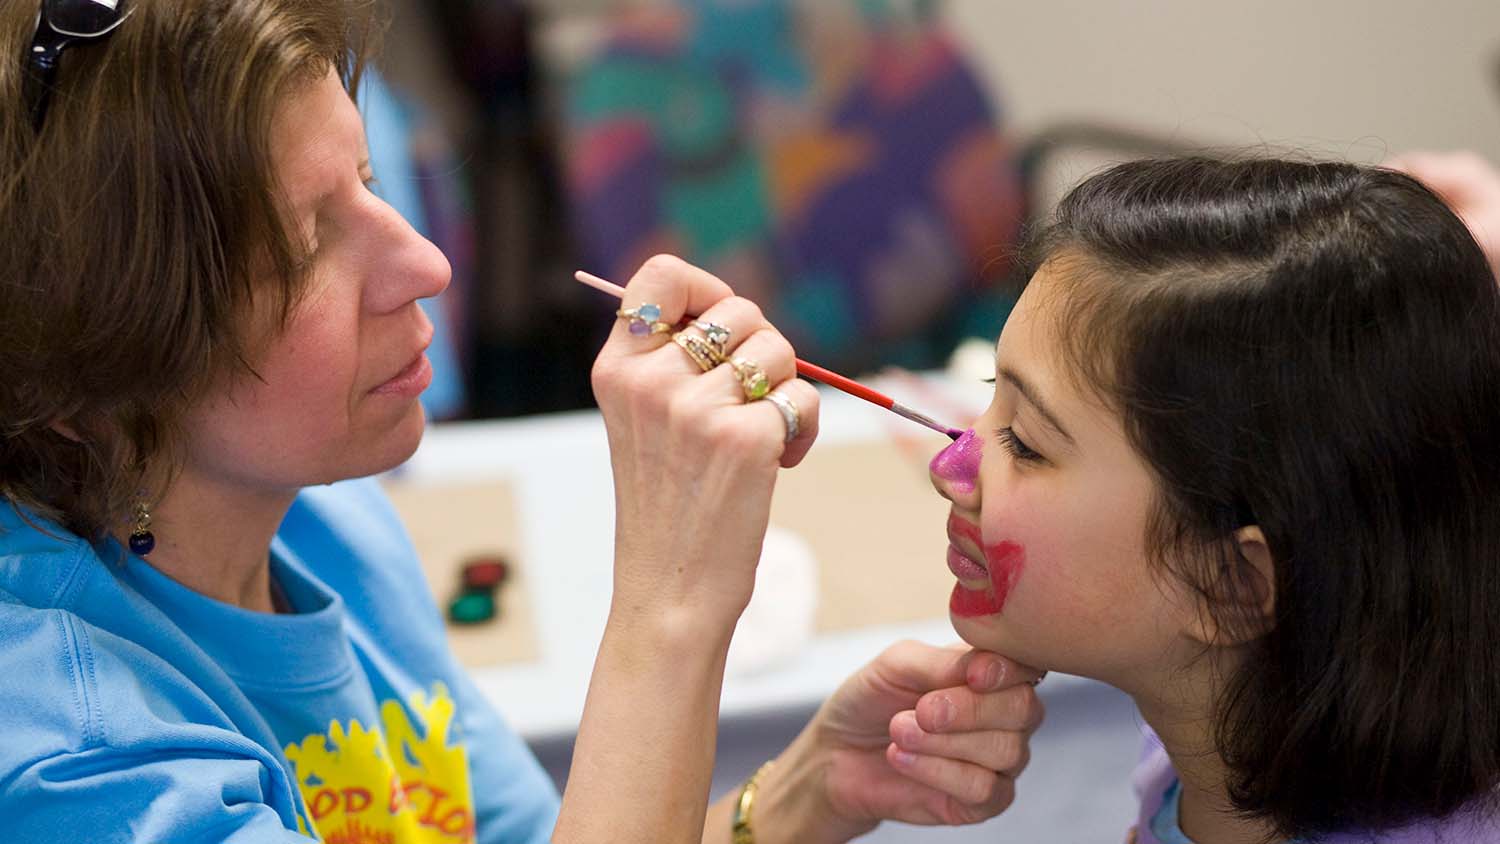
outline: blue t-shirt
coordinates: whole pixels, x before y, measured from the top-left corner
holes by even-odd
[[[334,842],[539,844],[547,841],[559,811],[556,791],[530,752],[475,688],[448,648],[440,615],[398,518],[374,481],[360,480],[307,490],[297,498],[272,545],[272,573],[297,612],[271,616],[220,603],[181,586],[110,540],[94,544],[0,502],[0,841],[294,842],[311,836]]]

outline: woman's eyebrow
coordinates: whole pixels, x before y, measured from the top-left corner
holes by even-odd
[[[1057,418],[1049,409],[1036,389],[1027,382],[1016,372],[1008,368],[1000,368],[998,372],[1001,379],[1012,385],[1037,411],[1046,423],[1058,434],[1071,445],[1076,445],[1075,441],[1060,423]]]

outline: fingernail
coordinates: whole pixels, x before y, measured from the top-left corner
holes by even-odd
[[[992,691],[999,689],[1001,675],[1001,668],[999,662],[992,662],[983,670],[982,679],[982,684],[985,690]]]
[[[892,755],[892,761],[896,764],[903,766],[912,766],[916,760],[916,756],[912,753],[898,748]]]
[[[947,728],[956,718],[956,707],[950,698],[945,696],[938,699],[934,714],[934,727],[940,731]]]

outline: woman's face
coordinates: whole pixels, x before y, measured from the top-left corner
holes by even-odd
[[[184,472],[205,480],[276,493],[388,469],[407,458],[418,445],[425,420],[417,397],[432,377],[424,352],[434,331],[416,301],[442,292],[450,278],[447,259],[366,186],[371,176],[361,117],[332,71],[286,102],[272,129],[274,163],[293,212],[293,223],[313,247],[311,273],[306,292],[286,327],[252,365],[255,372],[202,401],[188,414]]]
[[[1053,305],[1059,283],[1045,267],[1033,279],[1014,310],[998,344],[995,397],[974,428],[933,460],[930,473],[937,491],[950,501],[948,562],[957,579],[949,607],[955,630],[971,645],[1000,652],[1033,666],[1094,677],[1129,690],[1140,666],[1175,655],[1172,649],[1188,643],[1179,633],[1187,602],[1179,589],[1149,570],[1143,535],[1155,485],[1147,467],[1128,444],[1118,416],[1081,391],[1059,370]]]

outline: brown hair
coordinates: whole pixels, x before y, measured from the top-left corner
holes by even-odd
[[[23,61],[35,24],[37,3],[7,3],[0,13],[0,281],[0,495],[91,539],[122,523],[141,490],[159,490],[171,475],[181,415],[211,384],[252,371],[259,341],[250,331],[251,313],[273,313],[283,325],[301,290],[308,248],[295,228],[283,224],[284,201],[272,167],[271,121],[288,96],[332,67],[352,92],[375,29],[369,0],[306,3],[293,0],[135,0],[129,18],[103,40],[77,42],[62,55],[46,119],[38,133],[23,102]]]
[[[1436,196],[1405,174],[1348,164],[1194,159],[1130,162],[1093,177],[1066,196],[1037,250],[1059,277],[1064,362],[1122,417],[1128,439],[1157,477],[1157,497],[1145,540],[1160,563],[1203,596],[1205,606],[1228,631],[1247,621],[1234,610],[1247,602],[1232,534],[1242,525],[1259,525],[1275,560],[1274,626],[1250,638],[1219,688],[1215,742],[1230,771],[1229,792],[1240,811],[1268,819],[1287,837],[1313,839],[1333,831],[1375,831],[1470,806],[1492,808],[1500,780],[1500,446],[1500,289],[1467,227]]]

